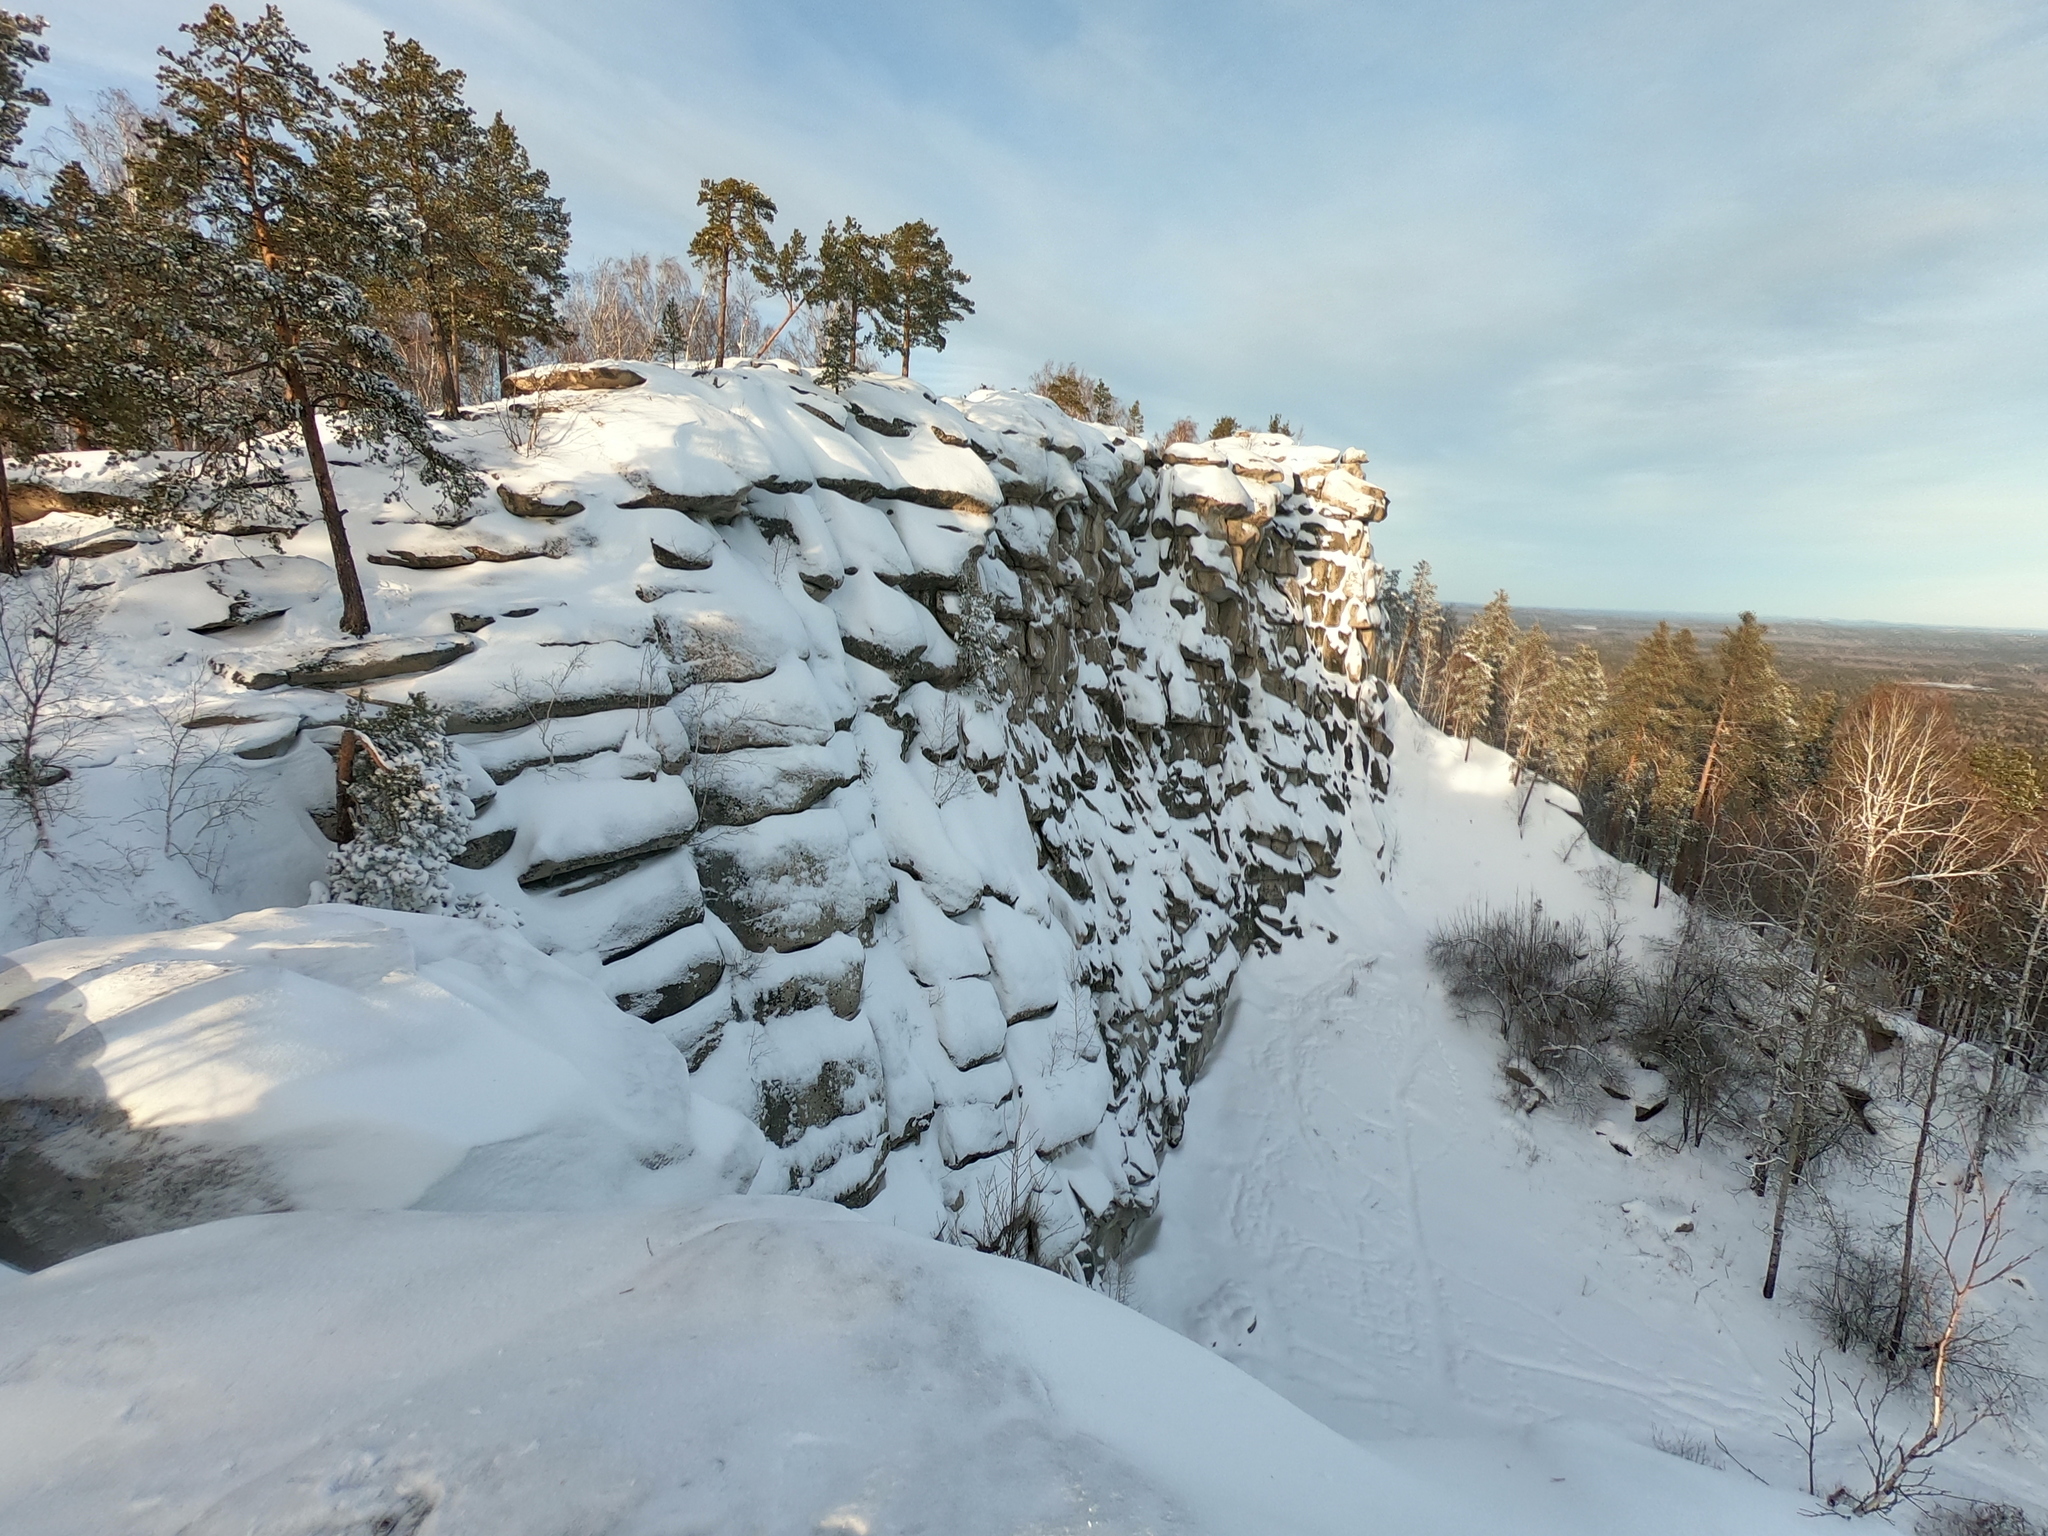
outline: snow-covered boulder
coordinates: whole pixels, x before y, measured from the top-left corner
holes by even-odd
[[[7,1260],[43,1264],[103,1243],[239,1211],[427,1206],[540,1208],[683,1198],[744,1186],[762,1152],[758,1136],[716,1106],[693,1105],[685,1062],[655,1028],[620,1010],[597,987],[511,933],[469,921],[330,906],[264,911],[190,929],[115,939],[54,941],[14,952],[0,970],[0,1108],[9,1148],[0,1173]]]

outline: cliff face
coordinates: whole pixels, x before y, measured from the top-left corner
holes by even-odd
[[[120,531],[104,502],[153,470],[86,459],[51,481],[50,511],[27,535],[94,570],[114,691],[144,701],[202,663],[205,683],[183,723],[264,785],[268,809],[239,850],[267,867],[228,886],[245,904],[319,876],[342,690],[393,701],[418,692],[446,709],[477,814],[454,884],[659,1027],[688,1059],[696,1091],[753,1119],[773,1148],[752,1185],[879,1207],[903,1225],[1051,1256],[1105,1253],[1155,1200],[1156,1173],[1241,955],[1289,928],[1290,897],[1348,856],[1349,798],[1384,787],[1384,747],[1368,665],[1376,616],[1368,526],[1385,512],[1362,458],[1263,435],[1157,450],[1008,391],[940,402],[907,381],[858,380],[836,395],[778,367],[685,371],[640,362],[521,377],[521,397],[447,429],[485,474],[491,494],[465,514],[431,506],[398,472],[367,459],[339,471],[377,628],[367,643],[336,645],[322,531],[287,517],[269,536]]]

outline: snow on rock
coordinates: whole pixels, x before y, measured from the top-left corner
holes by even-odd
[[[57,940],[15,951],[0,971],[0,1092],[9,1135],[7,1261],[40,1264],[123,1238],[247,1210],[428,1206],[539,1208],[671,1199],[744,1186],[765,1149],[720,1125],[721,1152],[700,1154],[686,1065],[656,1029],[618,1010],[601,990],[515,935],[471,921],[328,905],[258,912],[188,929],[123,938]]]
[[[546,1217],[433,1213],[299,1213],[222,1222],[93,1254],[8,1285],[0,1326],[0,1428],[0,1508],[10,1529],[56,1536],[170,1532],[432,1532],[436,1536],[555,1536],[570,1530],[649,1536],[680,1531],[1001,1533],[1030,1529],[1329,1535],[1381,1528],[1423,1535],[1523,1529],[1505,1500],[1488,1505],[1338,1436],[1202,1349],[1102,1297],[1031,1267],[931,1244],[810,1202],[752,1197],[679,1210]]]
[[[753,1120],[775,1150],[770,1183],[856,1203],[926,1234],[964,1230],[1020,1145],[1039,1160],[1044,1243],[1095,1264],[1156,1204],[1156,1174],[1240,959],[1297,931],[1301,893],[1348,855],[1344,786],[1385,787],[1376,687],[1365,670],[1378,620],[1368,527],[1385,509],[1358,456],[1262,433],[1162,451],[1012,390],[938,400],[907,379],[863,377],[835,393],[785,365],[689,369],[606,361],[519,375],[512,399],[436,429],[479,469],[486,495],[456,509],[374,461],[336,466],[374,622],[366,642],[342,643],[304,463],[286,463],[300,506],[262,537],[115,522],[161,464],[74,454],[45,479],[62,500],[23,533],[89,563],[104,598],[108,750],[77,774],[100,838],[130,839],[135,892],[50,878],[0,914],[13,938],[154,928],[297,899],[323,871],[341,694],[440,704],[470,768],[478,819],[451,883],[651,1024],[698,1074],[695,1096]],[[169,699],[231,754],[262,808],[201,871],[132,813],[164,745],[138,722]]]

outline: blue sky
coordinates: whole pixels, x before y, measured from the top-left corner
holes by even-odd
[[[2048,627],[2048,6],[1999,0],[1611,3],[970,3],[843,4],[828,0],[289,0],[283,10],[327,66],[374,51],[390,26],[467,71],[478,108],[504,110],[570,202],[581,260],[638,249],[679,251],[694,229],[697,178],[737,173],[762,184],[803,228],[852,211],[871,227],[928,217],[969,272],[979,313],[915,369],[935,389],[1018,383],[1047,358],[1077,361],[1144,403],[1149,421],[1282,412],[1316,441],[1365,447],[1393,502],[1379,545],[1393,564],[1430,558],[1450,596],[1477,599],[1499,585],[1530,604]],[[200,0],[45,0],[59,105],[115,85],[146,94],[154,52]]]

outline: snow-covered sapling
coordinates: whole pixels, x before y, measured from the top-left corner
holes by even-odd
[[[446,870],[467,843],[473,810],[464,788],[465,775],[446,736],[442,713],[417,693],[401,704],[378,707],[353,699],[344,721],[337,757],[337,821],[341,839],[330,860],[326,899],[399,911],[443,913],[457,910]]]

